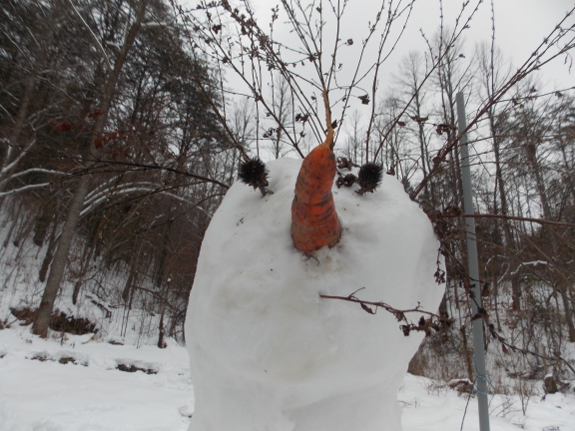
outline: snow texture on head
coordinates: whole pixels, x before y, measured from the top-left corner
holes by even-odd
[[[380,309],[376,315],[369,315],[356,304],[338,300],[320,298],[320,294],[345,296],[363,287],[358,296],[368,301],[383,301],[399,309],[415,308],[419,303],[423,309],[435,311],[444,290],[434,282],[438,245],[428,219],[394,178],[386,177],[381,187],[372,194],[358,195],[353,188],[332,189],[343,231],[339,244],[331,249],[324,247],[309,257],[295,249],[290,236],[290,211],[295,181],[301,161],[284,159],[269,163],[269,187],[274,193],[263,198],[246,185],[238,182],[232,186],[215,215],[204,238],[186,321],[186,338],[190,355],[196,403],[190,431],[272,431],[366,431],[401,430],[396,395],[409,363],[421,340],[420,333],[404,337],[394,316]]]

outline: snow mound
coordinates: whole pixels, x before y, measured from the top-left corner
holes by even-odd
[[[375,315],[366,314],[357,304],[339,300],[320,298],[320,294],[345,296],[363,287],[358,296],[368,301],[383,301],[398,309],[414,308],[419,304],[423,309],[435,311],[444,290],[434,282],[438,246],[429,220],[393,177],[386,177],[379,190],[361,196],[352,188],[332,189],[343,232],[339,244],[332,249],[322,248],[308,257],[295,249],[290,236],[291,208],[295,180],[302,161],[283,159],[268,164],[272,194],[264,197],[239,181],[232,186],[214,217],[204,239],[187,315],[186,332],[196,403],[190,431],[244,431],[263,430],[286,431],[343,431],[400,430],[400,411],[397,401],[397,392],[405,374],[409,360],[421,341],[421,333],[405,337],[393,315],[381,310]]]

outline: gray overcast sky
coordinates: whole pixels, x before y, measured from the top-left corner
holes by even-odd
[[[504,56],[511,59],[515,67],[522,64],[565,15],[575,4],[574,0],[494,0],[496,32],[496,44],[502,51]],[[414,10],[406,31],[401,41],[386,67],[389,73],[394,73],[398,61],[410,51],[415,50],[422,51],[426,49],[424,41],[420,33],[421,28],[430,39],[439,27],[440,19],[439,0],[420,0],[415,3]],[[366,23],[372,18],[380,0],[348,0],[348,16],[352,20],[345,23],[342,39],[353,36],[357,40],[364,36]],[[484,0],[465,34],[465,51],[471,56],[476,44],[482,41],[490,42],[491,36],[491,1]],[[560,86],[570,87],[575,85],[575,66],[570,74],[567,66],[563,65],[564,57],[545,67],[541,76],[544,82],[551,85],[555,82]],[[463,0],[443,0],[444,25],[453,29],[457,17],[461,10]],[[264,28],[271,8],[279,2],[266,0],[251,0],[265,21],[259,23]],[[471,0],[468,9],[475,8],[478,0]],[[568,21],[569,25],[575,24],[575,17],[571,16]],[[286,16],[280,14],[280,20]]]
[[[575,4],[574,0],[494,0],[496,45],[502,50],[505,57],[511,57],[515,66],[522,64],[564,16]],[[489,1],[484,1],[475,17],[471,23],[471,27],[466,35],[467,44],[466,49],[471,52],[476,42],[491,40],[491,6]],[[424,0],[417,3],[411,29],[423,27],[428,33],[432,33],[439,20],[438,0]],[[567,67],[563,65],[563,58],[546,68],[542,74],[544,79],[560,81],[564,85],[575,86],[574,69],[570,75]],[[444,0],[445,23],[453,23],[461,7],[462,0]],[[571,17],[568,22],[572,26],[575,21],[575,17]],[[410,40],[414,33],[412,30],[406,41]],[[477,3],[473,0],[471,4]]]
[[[523,64],[575,4],[574,0],[493,0],[495,12],[495,40],[505,59],[510,59],[515,69]],[[398,64],[411,51],[427,52],[427,47],[420,28],[430,40],[440,27],[440,0],[417,0],[411,17],[400,43],[382,68],[379,80],[379,93],[394,87],[398,73]],[[338,85],[350,85],[354,68],[361,49],[361,40],[367,36],[368,22],[373,21],[382,0],[348,0],[348,8],[342,23],[340,40],[345,41],[352,37],[355,43],[351,46],[341,46],[336,62],[344,65],[338,75]],[[491,41],[492,23],[491,0],[484,0],[470,23],[470,28],[464,31],[464,62],[471,61],[477,43]],[[546,92],[575,87],[575,65],[570,73],[568,65],[564,65],[565,55],[544,67],[538,77],[545,88],[537,88]],[[273,38],[292,48],[301,46],[286,21],[286,16],[281,7]],[[255,9],[260,28],[267,30],[272,9],[280,0],[249,0]],[[444,26],[453,30],[464,0],[443,0]],[[368,78],[354,91],[349,116],[354,109],[363,109],[356,98],[363,91],[369,94],[372,80]],[[317,82],[317,76],[309,62],[304,61],[293,71]],[[239,77],[230,72],[226,74],[228,88],[238,91],[247,92]],[[341,114],[342,102],[336,102],[344,93],[330,92],[334,119]],[[324,18],[327,22],[326,34],[333,30],[334,16],[326,13],[329,3],[324,0]],[[364,70],[375,62],[376,49],[372,49],[364,58]],[[471,0],[463,16],[463,23],[480,0]],[[567,20],[567,27],[575,26],[575,15]],[[282,49],[283,60],[293,60],[287,51]],[[309,95],[318,96],[317,89],[304,88],[304,93],[309,89]],[[332,47],[326,44],[323,48],[324,53],[332,52]],[[270,120],[264,119],[262,127],[273,126]],[[404,22],[396,22],[396,35]],[[380,30],[372,42],[377,47]],[[324,55],[323,62],[329,62],[331,57]],[[312,0],[300,0],[308,5]],[[243,0],[229,0],[233,3]],[[315,0],[317,6],[321,0]]]

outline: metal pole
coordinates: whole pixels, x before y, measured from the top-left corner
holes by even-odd
[[[481,318],[475,318],[472,323],[474,354],[474,358],[479,414],[480,431],[490,431],[487,392],[487,383],[485,367],[485,361],[483,323]],[[470,283],[470,288],[473,294],[472,302],[472,314],[476,316],[481,303],[481,294],[479,280],[478,258],[474,217],[466,217],[467,248],[468,256],[468,267]],[[461,136],[460,145],[463,195],[464,199],[464,210],[466,214],[474,214],[472,194],[470,165],[468,149],[468,142],[466,134]],[[458,92],[456,97],[458,120],[459,135],[467,128],[465,114],[463,92]]]

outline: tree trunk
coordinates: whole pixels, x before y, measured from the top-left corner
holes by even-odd
[[[73,291],[72,298],[72,304],[76,305],[78,297],[89,267],[90,261],[92,260],[94,248],[90,246],[85,248],[82,258],[82,263],[80,272]]]
[[[537,149],[535,144],[527,144],[526,149],[528,162],[530,163],[543,210],[545,219],[551,221],[552,215],[548,200],[543,177],[541,173],[541,168],[537,156]],[[554,287],[560,294],[563,305],[565,316],[565,322],[567,325],[570,342],[575,342],[575,327],[572,314],[570,301],[567,295],[567,281],[563,275],[559,274],[557,282]],[[544,226],[544,230],[548,233],[552,256],[555,257],[559,256],[559,250],[554,232],[548,226]]]
[[[167,281],[164,281],[166,272],[168,251],[170,234],[173,220],[167,223],[162,244],[162,248],[156,273],[155,282],[157,288],[163,287],[160,294],[161,305],[161,309],[159,327],[159,336],[157,346],[160,348],[168,347],[165,341],[165,335],[164,320],[171,279],[169,275]]]
[[[162,349],[167,347],[167,343],[165,341],[165,333],[164,320],[170,284],[170,279],[165,283],[165,287],[162,291],[160,300],[162,301],[160,322],[159,323],[159,334],[157,346]]]
[[[57,230],[58,226],[57,216],[55,215],[54,217],[52,230],[49,238],[48,247],[39,272],[39,279],[42,283],[46,280],[46,276],[51,262],[54,254],[54,249],[57,242],[56,235]]]
[[[35,92],[36,85],[40,71],[44,67],[44,63],[47,53],[47,48],[43,46],[34,62],[33,70],[27,80],[24,92],[14,123],[9,139],[9,143],[6,147],[5,152],[0,165],[0,193],[4,191],[12,174],[17,167],[19,161],[34,144],[35,140],[23,147],[19,154],[13,154],[18,147],[18,142],[26,121],[28,115],[29,107]],[[0,196],[0,206],[4,203],[4,198]]]
[[[131,253],[130,260],[128,265],[129,271],[129,275],[122,293],[122,298],[125,303],[127,303],[130,297],[130,293],[135,282],[136,275],[137,269],[137,262],[135,258],[135,253]]]
[[[502,215],[508,216],[508,208],[505,184],[502,173],[500,155],[500,143],[496,133],[493,115],[490,114],[489,120],[493,140],[496,174],[496,182],[500,200],[500,210]],[[512,292],[512,311],[519,311],[521,308],[520,300],[521,292],[515,263],[513,258],[509,258],[510,272],[512,274],[510,279]],[[505,244],[508,254],[516,248],[513,234],[510,225],[504,221],[503,226],[503,230],[505,238]]]
[[[560,282],[558,289],[560,293],[565,313],[565,319],[568,327],[569,341],[571,342],[575,342],[575,327],[573,321],[573,317],[571,309],[570,298],[569,300],[567,289],[564,284]]]
[[[10,228],[5,238],[3,243],[3,247],[6,248],[7,247],[9,243],[13,233],[16,228],[19,218],[20,220],[20,215],[22,211],[22,206],[19,206],[18,211],[17,209],[16,217],[14,217],[14,221],[12,221]]]
[[[48,329],[54,304],[64,273],[70,248],[73,240],[85,198],[90,188],[91,178],[87,173],[81,177],[71,201],[67,217],[56,250],[48,279],[33,328],[32,332],[43,337],[47,337]],[[102,98],[100,108],[103,114],[97,118],[93,131],[93,137],[89,152],[89,159],[86,164],[87,169],[93,166],[97,153],[95,141],[103,131],[121,70],[141,26],[149,0],[143,0],[138,3],[136,15],[134,22],[127,34],[116,60],[113,69],[108,77]]]
[[[33,96],[38,76],[38,72],[43,64],[45,54],[45,50],[42,50],[34,64],[34,68],[30,76],[27,80],[25,90],[14,123],[9,139],[10,143],[7,147],[0,168],[0,192],[4,190],[7,180],[13,169],[6,169],[13,159],[18,156],[13,156],[14,149],[17,148],[17,143],[24,126],[28,112],[28,109]]]

